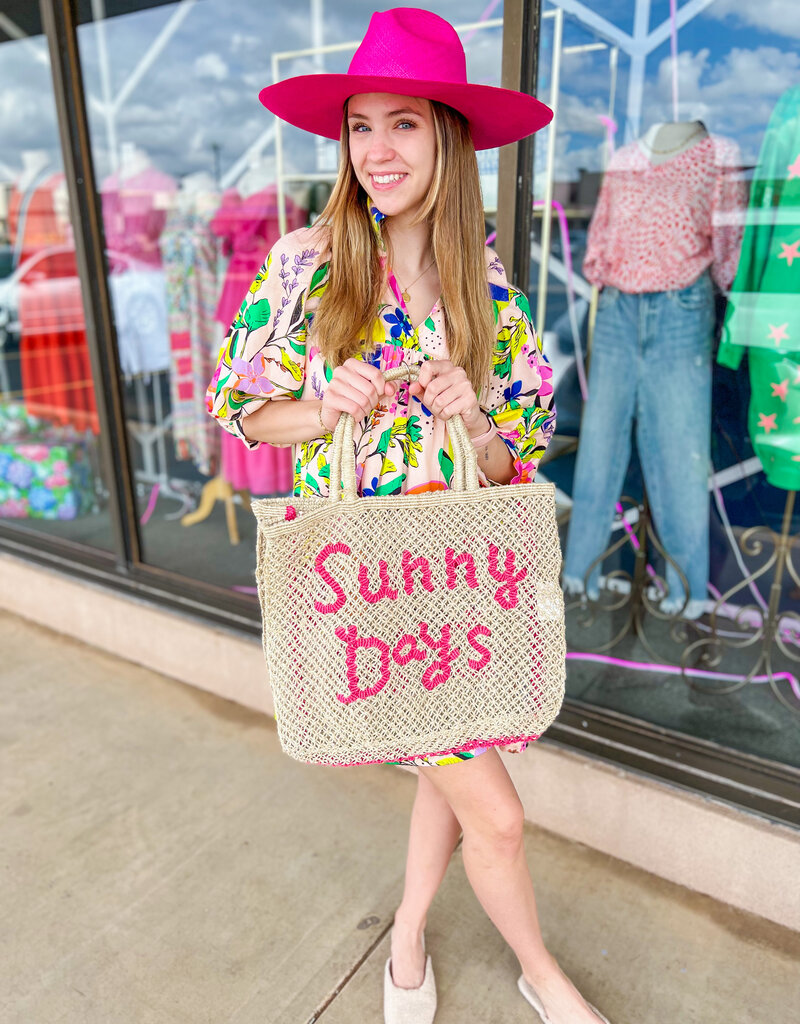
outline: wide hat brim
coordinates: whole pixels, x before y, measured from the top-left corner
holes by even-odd
[[[313,74],[290,78],[266,87],[259,92],[259,99],[266,108],[290,124],[317,135],[339,141],[345,101],[353,95],[368,93],[387,93],[425,98],[442,102],[456,109],[467,118],[475,150],[491,149],[518,141],[545,127],[552,119],[554,113],[546,104],[524,93],[493,86],[381,76],[363,76],[347,74]]]

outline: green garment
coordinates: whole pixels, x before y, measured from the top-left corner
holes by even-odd
[[[728,303],[717,362],[736,370],[747,347],[751,386],[748,426],[755,451],[771,485],[790,490],[800,490],[800,85],[789,89],[779,100],[769,122],[754,175],[739,264]]]

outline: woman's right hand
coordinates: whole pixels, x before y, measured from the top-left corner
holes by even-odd
[[[380,402],[383,398],[390,398],[395,394],[396,386],[392,383],[386,382],[381,371],[370,363],[351,357],[333,370],[332,378],[328,384],[323,396],[320,418],[330,432],[334,429],[342,412],[348,413],[358,422],[367,416]]]

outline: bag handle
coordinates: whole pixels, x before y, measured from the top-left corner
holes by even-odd
[[[333,433],[330,467],[330,501],[355,500],[357,496],[354,443],[354,419],[350,414],[342,412]],[[447,421],[448,431],[452,443],[454,458],[454,470],[450,488],[457,491],[479,490],[477,470],[477,454],[461,416],[456,414]],[[417,380],[419,370],[417,366],[399,366],[386,371],[383,375],[386,382],[398,379]]]

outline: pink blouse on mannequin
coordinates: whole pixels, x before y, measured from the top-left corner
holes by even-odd
[[[741,213],[747,202],[740,171],[742,158],[734,141],[711,134],[691,148],[658,165],[653,165],[637,142],[617,150],[608,167],[590,228],[583,268],[587,280],[600,287],[610,285],[628,293],[660,292],[688,287],[707,267],[721,290],[729,288],[737,267],[742,234]]]
[[[153,167],[149,167],[120,181],[119,175],[114,174],[105,179],[101,188],[102,208],[107,248],[112,251],[125,253],[155,267],[160,267],[162,262],[159,246],[159,239],[165,225],[167,212],[177,187],[175,179]]]

